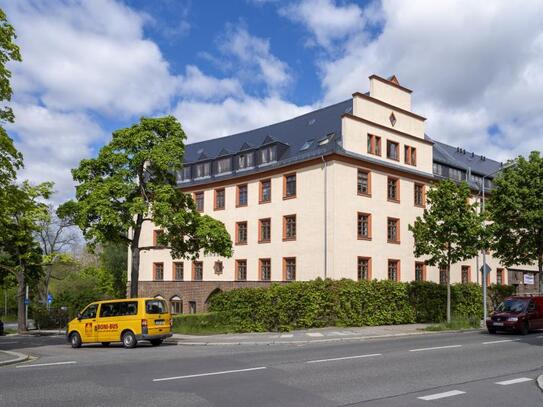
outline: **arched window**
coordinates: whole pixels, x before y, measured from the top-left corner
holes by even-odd
[[[159,294],[158,294],[153,297],[159,299],[164,299],[164,297]]]
[[[170,309],[172,314],[182,314],[183,312],[183,305],[182,300],[179,296],[175,295],[170,300]]]

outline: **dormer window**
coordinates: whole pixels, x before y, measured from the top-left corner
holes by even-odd
[[[260,164],[266,164],[272,162],[276,160],[276,150],[275,146],[268,146],[270,147],[265,147],[260,150],[259,152]]]
[[[216,161],[217,169],[217,173],[219,174],[229,172],[231,171],[231,165],[232,161],[230,157],[226,157],[228,158],[223,158]]]
[[[239,155],[238,155],[237,159],[238,165],[238,169],[243,169],[250,168],[254,166],[254,156],[253,152],[248,152],[250,153],[243,153]]]
[[[177,181],[180,182],[185,182],[190,180],[191,176],[191,168],[190,166],[186,166],[181,169],[177,171]]]
[[[206,162],[204,163],[200,163],[195,165],[195,178],[199,178],[208,177],[210,176],[210,170],[211,166],[210,162]]]

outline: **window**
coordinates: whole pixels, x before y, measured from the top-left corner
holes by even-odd
[[[476,183],[479,187],[482,187],[483,181],[483,177],[481,176],[472,174],[471,177],[472,182]]]
[[[195,178],[199,178],[208,177],[210,176],[210,170],[211,166],[209,161],[205,163],[201,163],[194,166],[195,170]]]
[[[231,169],[232,159],[230,157],[219,159],[216,162],[217,173],[219,174],[224,173],[231,172],[232,167]]]
[[[194,261],[193,264],[193,280],[196,281],[202,281],[203,279],[203,262],[199,261]]]
[[[189,313],[191,314],[195,314],[197,312],[197,308],[196,303],[195,301],[189,301]]]
[[[125,302],[121,302],[105,303],[101,304],[100,311],[100,317],[113,317],[133,315],[137,315],[138,301],[127,301]]]
[[[283,221],[283,240],[296,240],[296,215],[287,215],[289,216],[284,216]]]
[[[435,175],[444,176],[444,169],[443,165],[437,163],[433,163],[433,172]]]
[[[416,148],[409,146],[405,145],[407,146],[404,146],[404,157],[405,163],[409,165],[416,166]]]
[[[391,177],[388,177],[387,182],[387,198],[390,202],[391,201],[399,202],[400,198],[399,187],[399,179]]]
[[[98,304],[90,304],[81,314],[81,319],[87,319],[96,318]]]
[[[202,212],[204,211],[204,192],[196,192],[194,195],[194,199],[196,206],[197,211]]]
[[[267,258],[265,259],[259,259],[260,271],[260,276],[261,280],[266,281],[270,281],[271,279],[271,259]]]
[[[190,166],[186,166],[177,171],[177,181],[182,182],[189,181],[191,177],[191,170]]]
[[[387,221],[387,239],[389,243],[400,243],[400,230],[399,219],[395,218],[388,218]]]
[[[284,258],[283,260],[284,274],[284,279],[287,281],[292,281],[296,280],[296,258]]]
[[[371,187],[370,172],[368,171],[359,169],[358,171],[357,180],[357,193],[360,195],[371,195]]]
[[[248,235],[248,231],[247,222],[245,221],[243,222],[237,222],[236,225],[236,244],[247,244]]]
[[[414,204],[415,206],[424,207],[425,205],[425,187],[423,184],[419,184],[415,183],[414,186]]]
[[[243,169],[250,168],[254,166],[253,159],[254,159],[254,155],[251,151],[251,153],[246,153],[238,155],[238,161],[237,159],[238,165],[238,169]]]
[[[245,260],[236,260],[236,279],[240,281],[244,281],[247,280],[247,261]]]
[[[284,199],[292,198],[296,197],[296,174],[291,174],[289,175],[285,175],[284,178]]]
[[[461,265],[461,280],[462,284],[466,284],[470,282],[471,277],[471,273],[470,266],[463,265],[462,267]]]
[[[154,278],[152,278],[156,281],[163,281],[164,279],[164,265],[161,261],[161,263],[155,263],[153,264],[154,272]]]
[[[272,162],[276,160],[276,151],[275,146],[269,146],[271,147],[266,147],[262,149],[259,151],[260,163],[262,164],[266,164]]]
[[[270,217],[265,219],[260,219],[259,222],[259,243],[265,243],[270,242],[271,238],[271,221]]]
[[[388,279],[394,281],[399,281],[400,273],[400,261],[398,260],[390,260],[389,258],[388,263]]]
[[[371,134],[368,134],[367,146],[367,150],[369,154],[373,154],[376,155],[381,156],[381,137],[376,136]]]
[[[238,185],[237,190],[237,206],[239,207],[243,206],[247,206],[248,202],[248,188],[247,184],[243,184],[245,185]]]
[[[449,168],[449,176],[451,179],[460,181],[464,179],[464,175],[463,171],[460,170],[455,168]]]
[[[182,262],[174,262],[173,265],[173,279],[177,281],[181,281],[184,280],[184,263]]]
[[[160,240],[164,233],[162,230],[154,230],[153,233],[153,246],[157,247],[161,247],[164,245],[161,245]]]
[[[501,285],[505,283],[504,276],[504,269],[502,268],[498,268],[496,269],[497,275],[496,283],[499,285]]]
[[[415,281],[425,281],[425,264],[422,262],[415,262]]]
[[[221,261],[216,261],[214,264],[214,273],[217,275],[221,275],[223,272],[223,262]]]
[[[172,314],[182,314],[183,312],[182,300],[179,296],[175,296],[170,299],[170,309]]]
[[[260,181],[260,186],[259,203],[264,203],[271,202],[271,181],[272,180],[269,179]]]
[[[223,188],[221,189],[217,189],[214,191],[215,195],[214,206],[214,210],[223,210],[225,207],[225,189]]]
[[[440,284],[444,285],[447,284],[447,269],[445,266],[441,266],[439,269],[439,280]]]
[[[367,213],[358,213],[357,216],[357,233],[358,239],[371,239],[371,215]]]
[[[387,141],[387,158],[394,160],[399,161],[399,144],[395,142],[388,140]]]
[[[357,279],[360,280],[370,280],[371,278],[371,258],[367,257],[358,257],[357,268]]]

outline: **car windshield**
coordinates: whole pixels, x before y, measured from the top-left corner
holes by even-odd
[[[164,300],[147,300],[146,303],[146,313],[149,314],[157,314],[166,313],[167,309],[166,304]]]
[[[518,313],[526,311],[527,305],[528,307],[528,302],[527,300],[519,299],[508,299],[503,302],[497,307],[496,311],[501,312],[514,312]]]

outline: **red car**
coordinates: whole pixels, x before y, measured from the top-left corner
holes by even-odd
[[[514,296],[506,299],[499,305],[486,321],[486,325],[489,333],[493,334],[499,331],[519,332],[523,335],[528,334],[530,330],[543,329],[543,296],[526,297]]]

